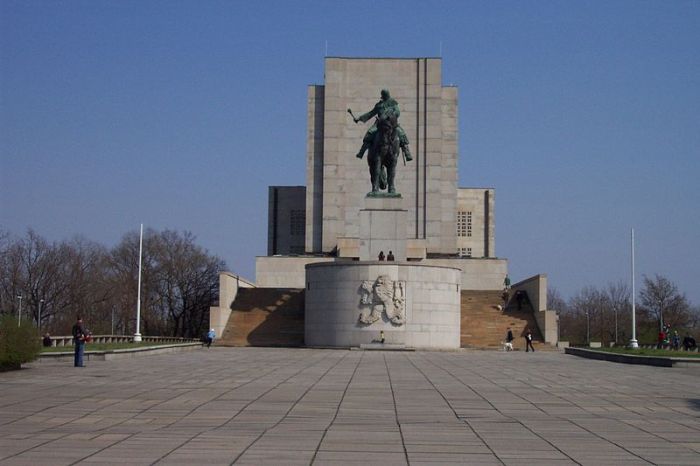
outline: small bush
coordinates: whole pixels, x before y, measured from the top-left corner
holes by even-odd
[[[41,343],[37,329],[30,322],[26,322],[19,328],[17,319],[10,315],[0,316],[0,370],[19,369],[21,364],[35,360],[41,351]]]

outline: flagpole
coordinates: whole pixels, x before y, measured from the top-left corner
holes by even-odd
[[[634,230],[632,227],[631,232],[631,286],[632,290],[631,294],[632,312],[632,338],[629,343],[629,348],[638,348],[638,342],[636,338],[636,323],[635,300],[635,252]]]
[[[139,254],[138,284],[137,301],[136,329],[136,331],[133,338],[134,342],[138,342],[142,341],[140,330],[140,322],[141,300],[141,288],[142,266],[142,253],[143,231],[143,224],[141,224],[140,229]]]

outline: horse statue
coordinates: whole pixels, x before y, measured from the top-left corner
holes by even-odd
[[[369,195],[375,195],[386,188],[389,194],[396,194],[395,183],[396,166],[399,154],[399,140],[397,132],[398,121],[396,117],[392,115],[386,118],[377,118],[377,131],[368,153],[368,160],[372,189]]]
[[[361,159],[368,148],[368,162],[372,189],[368,196],[381,196],[381,190],[388,189],[388,195],[400,197],[396,191],[395,182],[396,167],[400,151],[403,151],[404,162],[412,160],[407,136],[398,123],[400,112],[398,104],[390,95],[388,90],[384,89],[381,92],[381,99],[372,110],[358,117],[353,114],[351,109],[346,110],[352,117],[355,123],[368,121],[371,117],[376,117],[375,121],[364,137],[362,146],[356,157]]]

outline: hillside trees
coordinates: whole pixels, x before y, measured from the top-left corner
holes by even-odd
[[[665,325],[669,325],[674,328],[687,326],[692,320],[690,304],[684,294],[679,293],[677,286],[665,277],[656,274],[653,278],[643,276],[643,287],[640,292],[641,303],[643,307],[642,310],[648,314],[649,318],[657,321],[659,330]]]
[[[112,250],[80,237],[66,241],[50,243],[30,229],[24,237],[15,237],[6,232],[0,232],[0,313],[17,316],[19,304],[18,296],[22,296],[22,317],[38,322],[41,304],[41,329],[56,334],[67,334],[77,315],[81,315],[93,333],[132,333],[135,329],[135,315],[137,291],[139,237],[137,232],[128,232]],[[142,272],[141,334],[198,337],[208,327],[208,309],[218,297],[218,272],[226,267],[224,262],[196,244],[193,234],[166,230],[162,232],[146,230],[144,240]]]
[[[587,334],[587,325],[590,325],[590,340],[602,342],[606,347],[609,343],[626,344],[631,338],[631,294],[629,288],[625,283],[617,282],[602,288],[587,286],[567,301],[559,300],[561,340],[570,340],[573,344],[586,344]],[[698,335],[700,331],[700,307],[692,307],[686,298],[668,278],[656,274],[654,278],[644,277],[643,284],[638,296],[636,311],[636,334],[639,341],[645,343],[654,343],[662,321],[673,329],[683,333]],[[549,295],[558,296],[557,290],[552,289]]]

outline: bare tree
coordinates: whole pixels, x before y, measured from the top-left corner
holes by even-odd
[[[654,319],[658,322],[658,328],[662,329],[665,324],[671,325],[673,327],[687,327],[692,320],[690,305],[684,294],[681,294],[675,284],[665,277],[657,274],[653,279],[646,276],[643,277],[643,287],[640,292],[641,303],[645,310],[652,315]]]
[[[208,327],[208,311],[218,294],[218,273],[225,265],[219,257],[211,256],[203,249],[194,243],[195,237],[189,232],[182,233],[166,230],[159,235],[155,256],[157,264],[157,288],[159,308],[162,320],[167,322],[167,332],[176,336],[198,337]]]
[[[195,244],[195,238],[190,232],[180,233],[168,230],[159,233],[149,229],[144,235],[142,274],[142,302],[141,313],[143,334],[152,334],[194,337],[200,336],[208,325],[208,311],[218,295],[218,272],[225,267],[223,261]],[[136,305],[138,264],[138,234],[133,232],[126,235],[110,254],[111,278],[114,288],[120,291],[114,305],[123,326],[126,322],[131,329]]]
[[[631,333],[631,301],[630,303],[631,294],[629,288],[626,283],[619,281],[616,283],[609,283],[605,291],[605,298],[607,302],[607,309],[612,315],[614,322],[614,327],[610,329],[611,340],[618,344],[620,340],[627,341],[627,335]]]
[[[135,231],[131,231],[123,236],[121,242],[110,251],[108,261],[108,280],[114,293],[111,307],[115,314],[116,326],[123,334],[135,332],[135,323],[138,289],[139,233]],[[152,326],[150,312],[154,286],[152,278],[155,270],[155,261],[153,257],[156,233],[151,229],[147,229],[144,233],[144,242],[142,266],[142,333],[154,335],[158,334]]]
[[[549,287],[547,290],[547,308],[561,313],[567,311],[567,303],[562,297],[557,289],[553,287]]]

